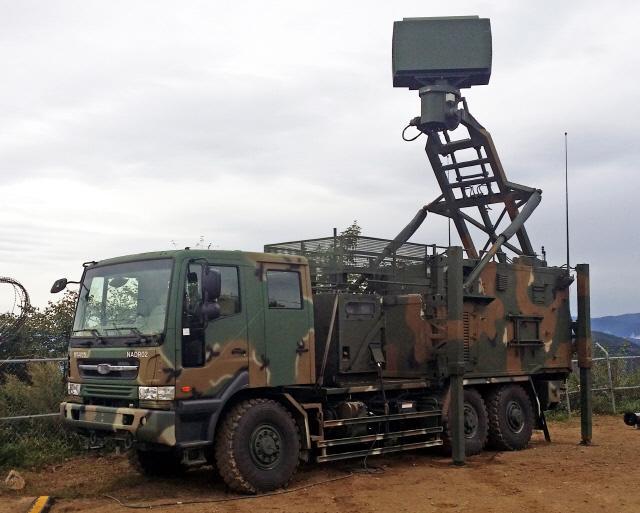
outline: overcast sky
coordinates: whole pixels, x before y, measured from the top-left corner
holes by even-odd
[[[330,235],[333,226],[343,229],[356,218],[366,235],[393,238],[421,206],[440,194],[423,150],[423,140],[405,144],[399,135],[408,120],[419,113],[418,93],[391,87],[391,23],[404,17],[478,14],[492,19],[493,69],[490,85],[465,91],[472,113],[491,131],[510,180],[543,189],[543,201],[527,225],[536,249],[543,245],[552,264],[564,263],[564,130],[569,132],[572,261],[592,264],[592,314],[601,315],[640,311],[638,301],[640,233],[638,223],[640,103],[637,99],[640,39],[638,2],[526,2],[345,1],[299,2],[132,2],[37,2],[0,0],[0,273],[24,283],[37,306],[47,304],[51,282],[60,277],[79,278],[82,262],[131,253],[195,245],[201,236],[215,248],[261,250],[265,243]],[[447,243],[447,221],[433,215],[413,238],[414,242]],[[0,290],[0,305],[5,304],[10,290]]]

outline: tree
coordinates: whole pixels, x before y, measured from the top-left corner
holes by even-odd
[[[77,293],[68,290],[61,299],[56,302],[51,302],[43,309],[32,307],[27,314],[25,324],[19,332],[8,336],[0,342],[0,357],[4,358],[20,356],[61,356],[66,353],[69,337],[72,331],[75,308],[77,297]]]
[[[360,236],[362,230],[355,219],[352,224],[340,233],[338,237],[338,243],[339,254],[341,254],[343,263],[346,264],[355,264],[353,253],[357,248],[358,239]]]
[[[309,260],[315,280],[316,284],[334,284],[341,283],[344,285],[351,283],[355,280],[355,275],[345,274],[345,267],[356,265],[356,259],[354,253],[357,249],[358,245],[358,241],[361,234],[361,228],[355,219],[352,224],[338,234],[332,241],[327,240],[326,245],[318,247],[310,253],[304,253],[304,245],[303,248],[303,253]]]

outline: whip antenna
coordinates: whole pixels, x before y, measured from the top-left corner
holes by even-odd
[[[568,151],[567,136],[567,132],[564,132],[565,165],[565,196],[566,230],[566,253],[567,273],[570,274],[570,247],[569,224],[569,205],[568,182]]]

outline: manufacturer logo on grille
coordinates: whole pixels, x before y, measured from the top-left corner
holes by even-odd
[[[102,375],[110,374],[111,370],[111,366],[109,364],[103,363],[97,365],[97,372]]]

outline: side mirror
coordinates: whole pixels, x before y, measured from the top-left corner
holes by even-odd
[[[54,294],[60,292],[66,288],[68,281],[65,277],[60,279],[56,280],[52,286],[50,292]]]
[[[219,271],[210,268],[206,265],[203,265],[202,274],[202,293],[203,303],[205,304],[214,302],[221,294],[221,275]]]
[[[206,302],[201,305],[200,311],[200,315],[203,322],[207,322],[216,319],[220,316],[220,305],[216,302]]]
[[[109,285],[114,288],[119,288],[123,286],[129,281],[126,277],[119,276],[109,280]]]

